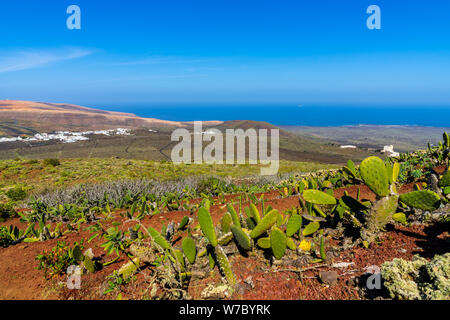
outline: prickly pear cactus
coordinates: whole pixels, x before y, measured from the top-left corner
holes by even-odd
[[[194,264],[195,262],[197,249],[194,241],[191,237],[188,236],[183,240],[182,245],[183,252],[190,264]]]
[[[279,213],[275,208],[268,213],[264,216],[254,229],[251,231],[250,236],[252,238],[256,238],[263,234],[265,232],[269,230],[277,221],[279,214]]]
[[[231,215],[233,221],[233,225],[234,224],[238,226],[241,227],[240,220],[238,215],[236,211],[232,205],[230,204],[228,204],[227,207],[228,211]]]
[[[284,255],[286,250],[287,244],[287,242],[285,234],[279,229],[275,227],[276,228],[273,228],[270,234],[270,238],[271,246],[273,254],[276,259],[281,259]]]
[[[365,159],[361,162],[360,167],[361,176],[365,183],[376,195],[380,197],[386,197],[389,193],[389,180],[386,168],[384,163],[379,157],[372,156]]]
[[[151,227],[149,227],[148,230],[154,242],[164,249],[167,250],[171,248],[171,246],[169,243],[158,231]]]
[[[444,188],[450,186],[450,170],[447,170],[442,177],[439,182],[439,186],[442,188]]]
[[[221,221],[221,228],[222,232],[227,233],[230,231],[230,227],[233,221],[232,222],[232,217],[230,213],[228,212],[226,212],[222,218]]]
[[[227,233],[222,235],[217,241],[218,241],[218,244],[223,246],[228,244],[233,238],[233,234],[231,231]]]
[[[305,227],[302,232],[303,236],[307,236],[312,234],[316,232],[320,227],[320,223],[318,221],[314,221],[305,226]]]
[[[95,267],[94,263],[89,257],[85,256],[83,262],[84,267],[91,273],[94,273],[95,271]]]
[[[215,249],[215,255],[220,268],[220,269],[225,276],[229,285],[234,286],[236,283],[236,279],[234,274],[232,270],[228,259],[226,255],[221,246],[216,246]]]
[[[300,228],[301,228],[302,222],[302,216],[297,214],[293,214],[289,219],[286,228],[286,234],[289,238],[290,237],[296,233],[297,233]]]
[[[198,210],[198,218],[200,225],[202,231],[205,236],[213,247],[216,247],[218,243],[216,235],[214,228],[214,225],[210,214],[208,210],[202,207]]]
[[[258,224],[260,220],[261,220],[259,211],[258,210],[256,206],[252,203],[250,205],[250,212],[251,216]]]
[[[418,190],[420,191],[415,191],[403,194],[400,197],[400,201],[409,206],[415,208],[429,211],[433,211],[439,208],[440,202],[440,197],[435,192],[428,190]]]
[[[260,248],[265,249],[269,249],[271,246],[270,238],[269,237],[265,237],[263,238],[259,238],[257,242],[257,244]]]
[[[251,248],[251,240],[243,230],[239,227],[235,225],[232,225],[231,228],[231,232],[232,232],[237,243],[242,249],[246,250],[250,250]]]
[[[84,258],[84,256],[81,250],[79,245],[77,245],[73,248],[72,253],[72,255],[76,262],[81,262]]]
[[[303,192],[303,197],[306,201],[314,204],[325,205],[332,205],[336,204],[336,199],[332,196],[324,192],[317,190],[307,190]]]
[[[372,207],[367,218],[367,229],[373,232],[377,232],[382,229],[385,225],[391,221],[393,216],[397,209],[398,203],[398,194],[393,196],[385,197],[375,202]]]
[[[295,251],[297,247],[293,239],[288,237],[286,240],[287,247],[291,250]]]
[[[140,259],[137,257],[125,264],[119,269],[118,274],[123,276],[123,278],[127,278],[134,274],[138,268],[140,263]]]

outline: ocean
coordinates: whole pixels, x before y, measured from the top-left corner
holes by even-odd
[[[446,127],[450,127],[450,107],[368,107],[308,106],[195,106],[166,106],[162,107],[154,106],[130,106],[120,105],[113,106],[109,105],[100,109],[133,113],[139,116],[173,121],[214,120],[244,120],[265,121],[275,125],[312,126],[340,126],[365,124],[370,125],[400,125]]]

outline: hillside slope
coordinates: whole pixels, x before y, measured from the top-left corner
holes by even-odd
[[[40,132],[50,132],[58,130],[69,130],[73,131],[82,130],[90,130],[111,129],[119,127],[132,128],[145,127],[182,126],[182,123],[177,122],[148,118],[142,118],[130,113],[114,112],[101,110],[68,104],[64,104],[37,102],[8,100],[0,100],[0,121],[1,125],[0,130],[7,135],[13,135],[17,133],[25,133],[37,131]]]

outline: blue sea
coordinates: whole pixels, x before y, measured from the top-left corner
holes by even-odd
[[[371,125],[406,125],[421,126],[450,127],[450,105],[446,107],[371,107],[367,106],[361,107],[331,106],[223,106],[153,106],[140,105],[136,106],[114,105],[108,105],[100,109],[133,113],[139,116],[173,121],[214,120],[244,120],[265,121],[277,125],[318,126],[338,126],[366,124]]]

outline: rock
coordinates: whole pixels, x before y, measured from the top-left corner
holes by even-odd
[[[352,265],[354,265],[354,262],[340,262],[336,263],[333,263],[332,266],[334,268],[346,268]]]
[[[323,271],[319,273],[319,277],[321,281],[325,284],[329,285],[333,285],[336,284],[338,277],[338,275],[336,271]]]
[[[232,293],[232,288],[229,286],[225,284],[218,285],[210,284],[202,291],[201,296],[204,299],[210,299],[214,300],[223,299],[230,297]]]
[[[252,276],[248,276],[244,281],[246,284],[251,285],[249,286],[253,289],[255,286],[253,281],[253,277]]]
[[[85,256],[89,257],[91,260],[94,259],[94,254],[92,250],[92,248],[88,248],[90,249],[85,250],[83,254]]]

